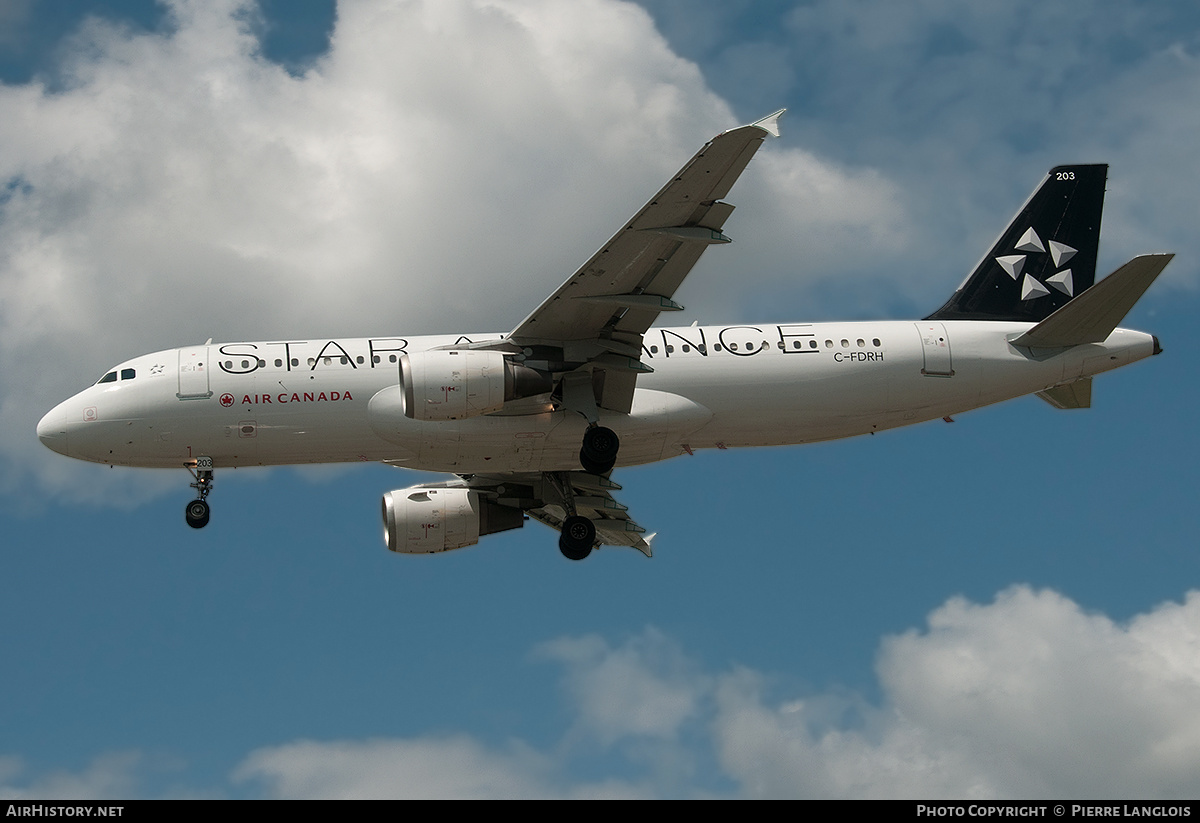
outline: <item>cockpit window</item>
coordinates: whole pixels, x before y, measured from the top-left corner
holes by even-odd
[[[117,372],[113,371],[106,374],[96,382],[100,384],[115,382],[117,379]]]
[[[120,377],[121,380],[130,380],[135,378],[136,374],[135,370],[131,368],[121,370]]]

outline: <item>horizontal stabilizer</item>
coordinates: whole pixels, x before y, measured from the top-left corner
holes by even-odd
[[[1056,386],[1041,392],[1037,392],[1037,396],[1059,409],[1091,408],[1092,382],[1092,377],[1084,377],[1067,384]]]
[[[1025,333],[1011,341],[1013,345],[1032,348],[1063,348],[1082,344],[1104,342],[1174,256],[1173,254],[1151,254],[1136,257],[1059,309]]]

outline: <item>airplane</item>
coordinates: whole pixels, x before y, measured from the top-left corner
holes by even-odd
[[[731,242],[722,229],[735,208],[723,199],[768,135],[778,137],[781,111],[714,137],[554,293],[508,333],[204,343],[139,356],[107,370],[96,383],[51,409],[36,426],[41,443],[66,456],[111,465],[188,469],[198,496],[184,510],[188,526],[205,527],[216,469],[237,467],[360,461],[452,474],[453,480],[387,492],[381,501],[386,545],[393,553],[434,553],[475,545],[483,536],[522,527],[529,517],[558,530],[562,555],[580,561],[600,546],[626,546],[651,556],[651,538],[615,497],[614,469],[692,454],[698,450],[803,444],[860,435],[942,418],[1034,392],[1057,409],[1090,408],[1093,376],[1162,352],[1157,337],[1117,326],[1174,255],[1139,255],[1097,283],[1095,277],[1107,165],[1060,165],[1049,172],[980,262],[942,307],[920,320],[828,323],[785,322],[653,327],[662,313],[681,311],[674,294],[706,248]]]

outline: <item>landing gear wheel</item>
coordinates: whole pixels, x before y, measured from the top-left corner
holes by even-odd
[[[565,557],[572,560],[583,560],[591,553],[595,539],[596,531],[594,523],[588,518],[576,515],[568,517],[564,523],[560,536],[559,543],[560,550]]]
[[[601,475],[611,471],[615,463],[619,447],[619,438],[615,432],[605,427],[593,426],[585,432],[580,453],[580,462],[585,471],[594,474]]]
[[[612,469],[615,464],[615,460],[603,463],[598,463],[591,460],[587,457],[586,453],[581,450],[579,457],[580,464],[586,473],[600,476],[608,474]]]
[[[197,529],[202,528],[209,522],[210,516],[210,507],[203,499],[198,499],[188,503],[185,509],[185,518],[188,525]]]
[[[185,509],[185,518],[188,525],[196,529],[202,528],[209,522],[210,514],[210,508],[206,501],[207,496],[211,493],[213,485],[213,467],[212,458],[205,456],[200,456],[195,459],[194,465],[187,465],[188,471],[192,474],[195,481],[190,486],[197,490],[198,498],[188,503]]]

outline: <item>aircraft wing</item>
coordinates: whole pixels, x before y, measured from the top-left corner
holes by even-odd
[[[721,230],[734,207],[719,200],[726,195],[768,134],[777,135],[781,110],[758,121],[718,135],[704,147],[586,263],[508,335],[507,340],[522,347],[545,346],[564,349],[562,372],[589,367],[606,374],[596,382],[599,406],[628,413],[637,373],[651,370],[639,361],[643,335],[662,312],[683,309],[671,298],[707,246],[730,242]]]
[[[568,508],[573,506],[576,513],[593,521],[596,528],[595,546],[608,545],[624,546],[636,549],[651,557],[650,541],[655,537],[631,518],[626,507],[617,501],[612,493],[622,488],[607,477],[580,471],[542,473],[520,473],[466,476],[444,485],[465,487],[481,492],[497,504],[520,509],[534,519],[559,531],[568,515]]]
[[[646,535],[646,530],[629,517],[628,508],[613,498],[612,491],[619,491],[622,487],[605,477],[579,471],[560,473],[559,487],[565,482],[569,487],[576,513],[592,520],[596,528],[596,547],[607,544],[631,547],[640,550],[647,558],[651,556],[650,542],[655,535]],[[555,502],[526,511],[530,516],[557,531],[561,531],[566,515],[566,510]]]

